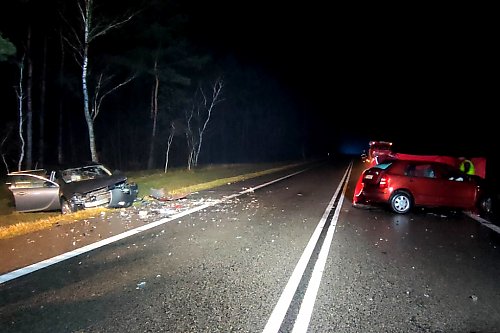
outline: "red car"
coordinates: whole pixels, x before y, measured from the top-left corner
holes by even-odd
[[[407,213],[415,207],[426,207],[430,208],[441,207],[488,214],[492,211],[492,197],[486,187],[486,181],[481,177],[474,175],[468,175],[462,172],[457,168],[445,163],[421,160],[405,160],[395,159],[366,169],[361,175],[355,190],[353,201],[354,206],[362,204],[384,204],[389,206],[393,212],[401,214]]]

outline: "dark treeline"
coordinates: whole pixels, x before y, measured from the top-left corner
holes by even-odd
[[[95,39],[90,46],[88,56],[88,72],[89,106],[91,111],[98,111],[93,122],[98,160],[112,167],[127,170],[165,167],[169,137],[171,141],[168,159],[168,167],[187,167],[189,155],[200,143],[200,131],[204,128],[197,164],[250,162],[288,160],[307,157],[311,152],[306,136],[309,121],[300,110],[304,106],[291,88],[280,81],[280,74],[250,57],[243,58],[224,43],[211,41],[205,30],[211,19],[189,8],[190,1],[148,1],[144,6],[135,1],[121,1],[118,7],[114,1],[94,0],[93,17],[96,27],[109,25],[126,16],[131,19]],[[92,159],[89,144],[89,133],[84,114],[84,100],[82,92],[82,70],[73,45],[79,22],[79,4],[83,9],[86,1],[18,1],[10,2],[10,9],[3,8],[0,17],[0,36],[16,46],[16,54],[0,62],[0,88],[2,99],[2,120],[0,124],[2,164],[3,171],[17,169],[22,143],[19,134],[19,87],[30,88],[30,94],[23,97],[23,135],[28,133],[26,113],[31,108],[32,144],[29,159],[25,157],[22,163],[24,169],[83,163]],[[211,96],[217,79],[224,83],[204,129],[207,109],[203,103]],[[189,123],[188,117],[191,110],[201,112],[198,119],[195,111]],[[25,65],[22,83],[20,77],[22,59]],[[27,77],[28,64],[32,65],[32,78]]]

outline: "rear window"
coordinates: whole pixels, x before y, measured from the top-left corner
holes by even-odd
[[[388,167],[392,165],[392,161],[391,163],[382,163],[377,165],[376,167],[383,170],[387,169]]]

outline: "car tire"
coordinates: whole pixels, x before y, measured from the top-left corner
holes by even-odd
[[[390,202],[390,206],[392,211],[399,214],[405,214],[407,213],[412,209],[413,205],[413,200],[411,196],[408,192],[404,191],[396,191],[391,197]]]
[[[76,211],[76,210],[73,204],[68,200],[64,198],[61,198],[61,212],[63,215],[72,213]]]

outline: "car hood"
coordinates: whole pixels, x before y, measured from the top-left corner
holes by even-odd
[[[111,187],[115,185],[127,181],[127,176],[118,174],[116,175],[112,175],[108,177],[105,177],[74,182],[68,183],[61,182],[61,189],[63,193],[66,197],[70,197],[75,193],[86,193],[90,192],[107,187]]]

